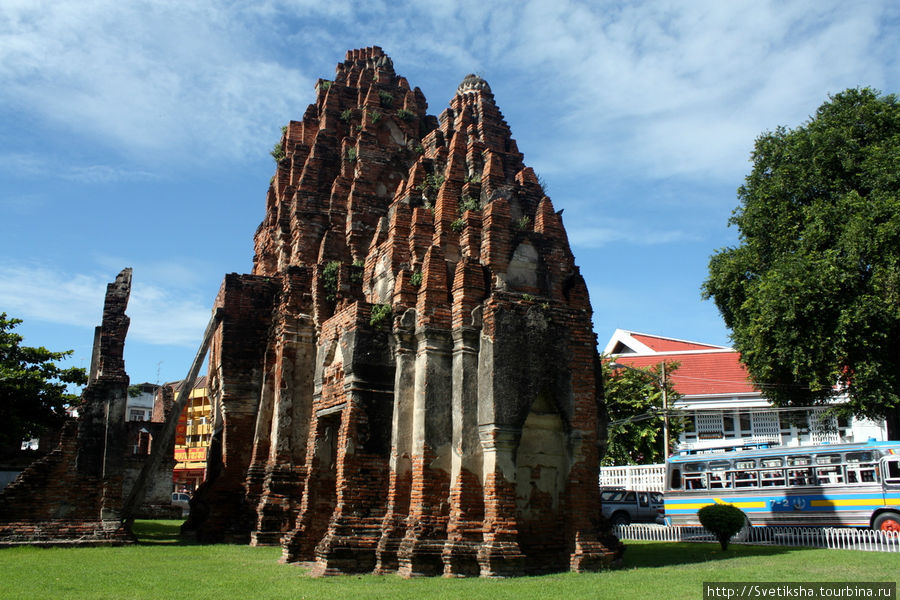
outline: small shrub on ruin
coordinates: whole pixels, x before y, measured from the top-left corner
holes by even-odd
[[[523,231],[529,229],[531,221],[531,218],[526,215],[520,218],[517,222],[516,225],[518,229]]]
[[[465,225],[465,220],[462,218],[458,218],[451,222],[450,227],[453,231],[459,233],[464,229]]]
[[[390,108],[393,103],[393,95],[386,91],[379,91],[379,98],[381,106],[386,108]]]
[[[479,200],[472,197],[467,194],[462,196],[461,202],[459,208],[461,213],[468,211],[475,211],[480,210],[480,204]]]
[[[719,542],[723,550],[727,550],[730,539],[742,529],[747,521],[745,514],[732,504],[711,504],[698,509],[698,517],[702,526],[713,534]]]
[[[397,111],[397,117],[404,121],[411,121],[414,119],[415,115],[413,112],[404,108],[402,108]]]
[[[341,120],[345,122],[349,122],[352,117],[352,109],[348,108],[341,112],[340,117]]]
[[[346,160],[352,163],[357,160],[357,149],[354,147],[349,147],[346,152]]]
[[[370,326],[378,328],[382,327],[390,323],[390,319],[392,314],[391,304],[375,304],[372,308],[369,322]]]
[[[373,125],[378,123],[378,122],[381,118],[381,113],[380,113],[376,111],[370,111],[368,114],[369,118],[371,121]]]
[[[410,278],[410,283],[413,287],[417,288],[421,286],[423,276],[421,271],[415,271]]]
[[[285,158],[285,153],[281,142],[277,142],[274,146],[270,153],[276,163],[280,162],[281,160]]]
[[[321,274],[323,287],[326,293],[326,299],[329,301],[334,302],[337,298],[338,275],[340,270],[341,262],[336,260],[327,263]]]

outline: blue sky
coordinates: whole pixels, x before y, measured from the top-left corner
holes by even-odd
[[[225,272],[250,272],[253,233],[263,216],[266,190],[275,165],[268,153],[288,120],[299,120],[313,97],[316,78],[331,78],[347,49],[379,45],[392,57],[397,72],[424,91],[432,115],[443,111],[465,74],[476,72],[488,81],[528,164],[545,179],[556,209],[565,209],[564,222],[592,296],[595,330],[602,348],[616,327],[727,345],[729,335],[714,305],[699,298],[710,253],[737,240],[728,224],[756,136],[779,125],[798,126],[830,95],[848,87],[871,86],[891,94],[900,91],[900,5],[892,1],[777,1],[583,2],[559,0],[524,2],[286,1],[229,2],[168,0],[2,0],[0,16],[0,310],[26,320],[18,329],[28,344],[75,351],[69,365],[89,366],[93,327],[99,323],[105,286],[126,265],[135,268],[125,363],[133,382],[175,380],[185,376]]]

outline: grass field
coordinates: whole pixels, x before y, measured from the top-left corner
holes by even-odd
[[[280,549],[225,545],[187,545],[176,540],[178,521],[145,521],[134,526],[142,542],[135,546],[84,548],[7,548],[0,550],[0,599],[66,598],[155,599],[183,598],[191,600],[332,598],[338,600],[384,599],[479,598],[528,600],[553,598],[632,599],[701,599],[703,581],[896,581],[900,572],[900,554],[733,545],[723,553],[716,544],[629,542],[623,569],[601,573],[553,575],[492,580],[427,578],[407,580],[394,576],[347,576],[312,579],[299,566],[279,564]]]

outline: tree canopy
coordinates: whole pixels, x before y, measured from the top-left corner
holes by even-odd
[[[647,369],[624,368],[612,369],[608,358],[604,357],[602,363],[604,386],[604,404],[608,421],[605,453],[601,459],[603,465],[649,464],[664,462],[663,449],[663,398],[660,384],[661,380],[660,365],[655,365]],[[669,451],[676,444],[683,427],[681,419],[669,417]],[[671,378],[666,378],[667,401],[670,408],[680,396],[675,390]],[[674,362],[666,362],[667,375],[671,375],[679,366]]]
[[[78,396],[66,392],[69,384],[83,385],[87,380],[84,368],[61,368],[54,363],[71,355],[72,351],[54,352],[42,347],[32,347],[22,346],[23,337],[11,331],[23,321],[8,317],[6,313],[0,313],[0,449],[5,450],[18,447],[22,441],[38,436],[49,428],[60,425],[66,416],[65,407],[75,402]]]
[[[865,88],[845,90],[826,101],[807,122],[793,130],[780,127],[757,138],[752,154],[753,168],[738,192],[739,205],[728,223],[739,228],[739,245],[714,252],[709,263],[709,277],[703,286],[703,296],[714,300],[732,334],[732,343],[765,396],[778,405],[819,405],[846,391],[849,400],[841,410],[858,416],[887,419],[893,437],[900,433],[900,193],[900,110],[896,96]]]

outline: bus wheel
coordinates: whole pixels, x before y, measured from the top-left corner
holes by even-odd
[[[882,513],[876,517],[873,526],[874,529],[895,534],[900,533],[900,516],[896,513]]]

